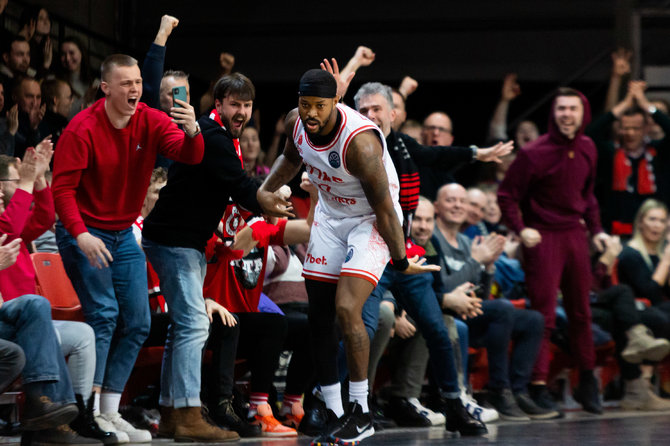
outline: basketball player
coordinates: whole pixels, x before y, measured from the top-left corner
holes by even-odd
[[[376,285],[390,257],[395,268],[407,274],[416,274],[435,270],[419,261],[406,257],[402,227],[402,212],[398,201],[399,184],[396,172],[385,145],[385,139],[378,127],[354,110],[337,102],[337,83],[333,75],[324,70],[314,69],[306,72],[300,80],[298,108],[287,114],[285,131],[288,137],[283,154],[278,158],[260,191],[274,191],[294,177],[304,161],[310,181],[319,188],[319,197],[303,272],[310,302],[309,317],[318,376],[327,406],[338,419],[331,429],[313,441],[313,445],[337,444],[355,444],[375,433],[367,403],[368,389],[367,375],[369,352],[369,339],[361,317],[363,304]],[[335,330],[336,317],[344,338],[350,375],[349,398],[350,403],[346,414],[342,404],[336,361],[338,339]],[[280,214],[280,209],[266,209],[267,213]]]

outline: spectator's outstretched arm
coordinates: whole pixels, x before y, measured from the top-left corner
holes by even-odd
[[[350,83],[358,69],[364,67],[371,65],[375,58],[375,53],[370,48],[363,46],[359,46],[354,55],[348,62],[340,74],[343,80],[348,80],[346,87]],[[343,98],[346,92],[346,88],[340,97]]]
[[[631,81],[629,84],[629,95],[631,95],[637,103],[639,107],[649,114],[652,118],[662,129],[664,133],[664,138],[655,144],[664,147],[670,143],[670,119],[666,114],[661,111],[656,109],[646,96],[645,92],[647,85],[645,81]]]
[[[401,94],[406,101],[409,96],[418,88],[418,82],[410,76],[405,76],[402,80],[400,85],[398,88],[399,93]]]
[[[619,101],[619,97],[620,91],[624,78],[630,74],[631,70],[630,61],[632,56],[632,52],[623,48],[619,48],[618,50],[612,53],[612,69],[605,105],[605,111],[611,111]]]
[[[517,80],[517,74],[511,73],[505,76],[501,92],[501,97],[494,111],[489,127],[489,141],[499,141],[508,139],[507,126],[508,111],[510,102],[521,94],[521,90]]]
[[[159,108],[160,104],[160,85],[164,69],[164,65],[166,50],[166,43],[173,29],[177,27],[179,20],[176,18],[165,14],[161,19],[160,26],[154,41],[147,52],[142,68],[143,88],[142,102],[154,108]]]

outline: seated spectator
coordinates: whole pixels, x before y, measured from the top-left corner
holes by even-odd
[[[15,136],[18,130],[19,125],[18,116],[18,107],[16,104],[4,113],[5,95],[4,85],[0,83],[0,115],[4,115],[0,119],[0,154],[5,155],[14,156]]]
[[[57,146],[57,141],[66,125],[68,124],[73,102],[73,93],[71,88],[67,82],[59,79],[50,79],[42,82],[41,89],[41,99],[46,108],[43,118],[38,127],[38,133],[41,135],[51,135],[54,146]]]
[[[56,77],[69,83],[74,93],[74,98],[69,118],[70,119],[82,109],[83,99],[88,89],[95,83],[96,79],[90,68],[88,56],[82,44],[76,37],[70,36],[61,41],[60,48],[60,65],[55,69]]]
[[[50,38],[51,28],[51,21],[47,10],[38,6],[28,5],[24,9],[19,20],[19,26],[20,30],[18,34],[26,38],[30,45],[31,71],[31,75],[39,79],[43,79],[50,70],[53,58],[53,52],[52,43]]]
[[[620,406],[627,410],[670,410],[670,401],[660,398],[654,393],[646,379],[642,375],[640,365],[642,361],[659,362],[670,352],[670,343],[667,338],[670,327],[670,320],[666,314],[657,308],[642,306],[641,310],[636,303],[632,289],[626,285],[612,285],[612,274],[616,266],[617,256],[623,251],[619,237],[614,236],[608,240],[606,249],[594,263],[594,281],[591,308],[594,322],[611,334],[616,344],[617,357],[624,386],[624,393]],[[657,336],[663,336],[667,339],[655,338],[649,327],[655,327],[658,332]]]
[[[437,219],[432,241],[442,270],[438,273],[445,291],[451,291],[468,282],[479,288],[483,300],[481,304],[482,315],[467,319],[470,335],[470,344],[475,347],[487,347],[489,367],[489,401],[505,419],[520,420],[531,418],[541,419],[554,418],[560,415],[557,411],[541,408],[528,396],[528,388],[532,371],[543,337],[544,324],[542,315],[536,311],[515,309],[509,302],[500,299],[488,300],[495,262],[503,251],[505,238],[494,233],[471,241],[459,231],[467,216],[467,192],[461,185],[454,183],[440,187],[435,205]],[[510,360],[507,356],[511,340],[515,340]],[[450,303],[443,301],[443,305],[448,307]]]
[[[27,148],[37,145],[42,138],[40,132],[40,125],[45,113],[46,107],[42,105],[41,98],[41,91],[39,83],[33,78],[24,77],[20,80],[13,93],[14,100],[18,106],[18,117],[19,125],[18,130],[15,136],[15,142],[14,157],[22,158]]]
[[[27,76],[30,76],[30,46],[27,40],[21,36],[14,36],[2,44],[2,64],[0,64],[0,82],[4,85],[4,89],[7,94],[13,92],[19,78]],[[7,95],[5,105],[7,108],[11,107],[15,102],[12,96]]]
[[[0,393],[5,392],[12,383],[20,374],[25,364],[25,354],[19,345],[4,339],[0,339]],[[0,271],[5,269],[11,266],[15,263],[20,250],[21,239],[15,239],[6,244],[7,234],[0,235]],[[0,200],[2,197],[2,193],[0,189]]]
[[[264,153],[261,149],[258,131],[256,128],[248,126],[244,129],[239,141],[244,164],[247,175],[251,177],[258,177],[262,180],[270,171],[269,167],[263,164]]]
[[[7,234],[9,239],[21,237],[22,243],[16,264],[0,272],[0,291],[5,300],[15,299],[20,300],[35,294],[35,274],[27,247],[36,237],[52,225],[55,217],[52,195],[44,176],[53,152],[51,143],[48,139],[41,142],[36,149],[29,149],[21,163],[7,156],[0,156],[0,176],[15,179],[15,181],[2,182],[2,191],[4,207],[0,216],[0,232]],[[85,323],[66,321],[53,321],[63,355],[69,358],[68,366],[78,408],[80,414],[70,424],[80,435],[110,441],[120,440],[110,433],[102,431],[93,418],[93,397],[92,392],[95,355],[93,330]],[[34,441],[43,438],[73,443],[78,435],[66,426],[53,430],[35,433]]]
[[[635,216],[633,236],[627,246],[623,248],[619,258],[617,270],[620,283],[625,284],[631,287],[635,296],[648,299],[652,305],[659,308],[666,314],[670,314],[670,285],[668,281],[670,276],[670,245],[666,241],[668,222],[668,211],[666,205],[654,199],[648,199],[642,205]]]
[[[477,188],[469,188],[467,191],[467,199],[468,203],[467,210],[467,215],[465,223],[461,231],[472,240],[477,236],[485,236],[489,234],[489,231],[485,224],[483,219],[488,205],[488,199],[485,193],[481,190]]]
[[[268,245],[283,245],[291,243],[303,243],[308,241],[311,221],[299,220],[293,221],[279,220],[276,226],[257,221],[248,227],[242,227],[245,220],[235,204],[229,206],[220,226],[222,239],[214,236],[208,247],[209,260],[203,293],[206,299],[216,301],[226,312],[231,311],[239,321],[238,356],[248,359],[251,372],[250,404],[248,417],[251,422],[260,426],[264,436],[281,437],[298,435],[296,430],[280,424],[274,417],[268,401],[273,378],[288,330],[287,320],[284,315],[276,313],[261,313],[258,308],[267,263]],[[244,423],[239,423],[231,412],[232,380],[234,358],[231,354],[231,346],[219,341],[219,318],[214,320],[213,334],[209,339],[216,356],[212,364],[214,381],[212,396],[213,408],[212,415],[218,423],[235,430],[241,426],[240,436],[248,431]],[[290,407],[292,415],[302,418],[301,410],[293,411],[293,403],[298,403],[306,382],[297,387],[299,394],[288,393],[285,414]],[[266,236],[259,241],[256,231],[265,232]],[[237,227],[231,226],[230,222],[242,222],[242,226]],[[301,421],[292,417],[287,422]],[[313,219],[313,208],[309,216]]]
[[[646,134],[646,121],[648,115],[665,130],[665,135],[670,135],[670,118],[650,103],[645,94],[646,83],[642,81],[631,81],[629,85],[626,97],[607,113],[595,119],[586,132],[596,144],[598,151],[598,172],[597,195],[599,200],[604,226],[614,234],[630,236],[633,230],[632,225],[636,211],[647,198],[668,199],[670,192],[670,176],[665,173],[670,161],[664,146],[668,144],[670,138],[653,141],[649,141]],[[616,141],[609,138],[611,126],[615,121],[619,121],[619,131]]]

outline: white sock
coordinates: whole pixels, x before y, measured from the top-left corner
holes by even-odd
[[[121,398],[121,393],[111,393],[103,392],[100,397],[100,410],[102,414],[114,413],[118,412]]]
[[[327,408],[332,410],[339,419],[344,413],[342,402],[341,391],[341,387],[339,381],[338,383],[326,386],[321,386],[321,392],[324,398],[325,402]]]
[[[356,402],[362,407],[363,413],[369,412],[368,403],[368,380],[366,379],[362,381],[356,382],[350,381],[349,386],[349,398],[350,402]]]
[[[94,392],[93,412],[95,414],[99,414],[100,412],[100,393],[98,392]]]

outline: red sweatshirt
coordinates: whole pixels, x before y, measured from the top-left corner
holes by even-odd
[[[73,237],[87,231],[86,225],[105,230],[117,231],[129,228],[139,215],[158,153],[168,158],[187,164],[197,164],[202,160],[204,149],[202,135],[191,138],[176,126],[166,114],[141,103],[125,128],[117,129],[113,127],[105,111],[104,97],[75,116],[62,133],[55,150],[53,190],[56,209],[63,224]]]
[[[592,236],[602,231],[598,204],[593,191],[596,174],[597,150],[592,140],[583,134],[584,129],[590,120],[590,107],[587,99],[582,94],[581,98],[584,106],[584,118],[580,129],[574,139],[570,140],[561,134],[557,126],[552,112],[549,121],[549,131],[519,151],[499,188],[498,199],[504,222],[513,230],[519,234],[525,227],[548,230],[558,230],[573,229],[581,226],[584,220]]]
[[[35,294],[35,273],[27,246],[34,240],[41,235],[53,225],[55,220],[54,205],[51,191],[48,187],[40,191],[35,191],[32,195],[21,189],[17,189],[0,218],[0,233],[8,235],[6,243],[17,238],[22,238],[23,242],[16,263],[12,266],[0,272],[0,292],[5,301],[27,294]],[[33,200],[35,205],[31,211]]]

